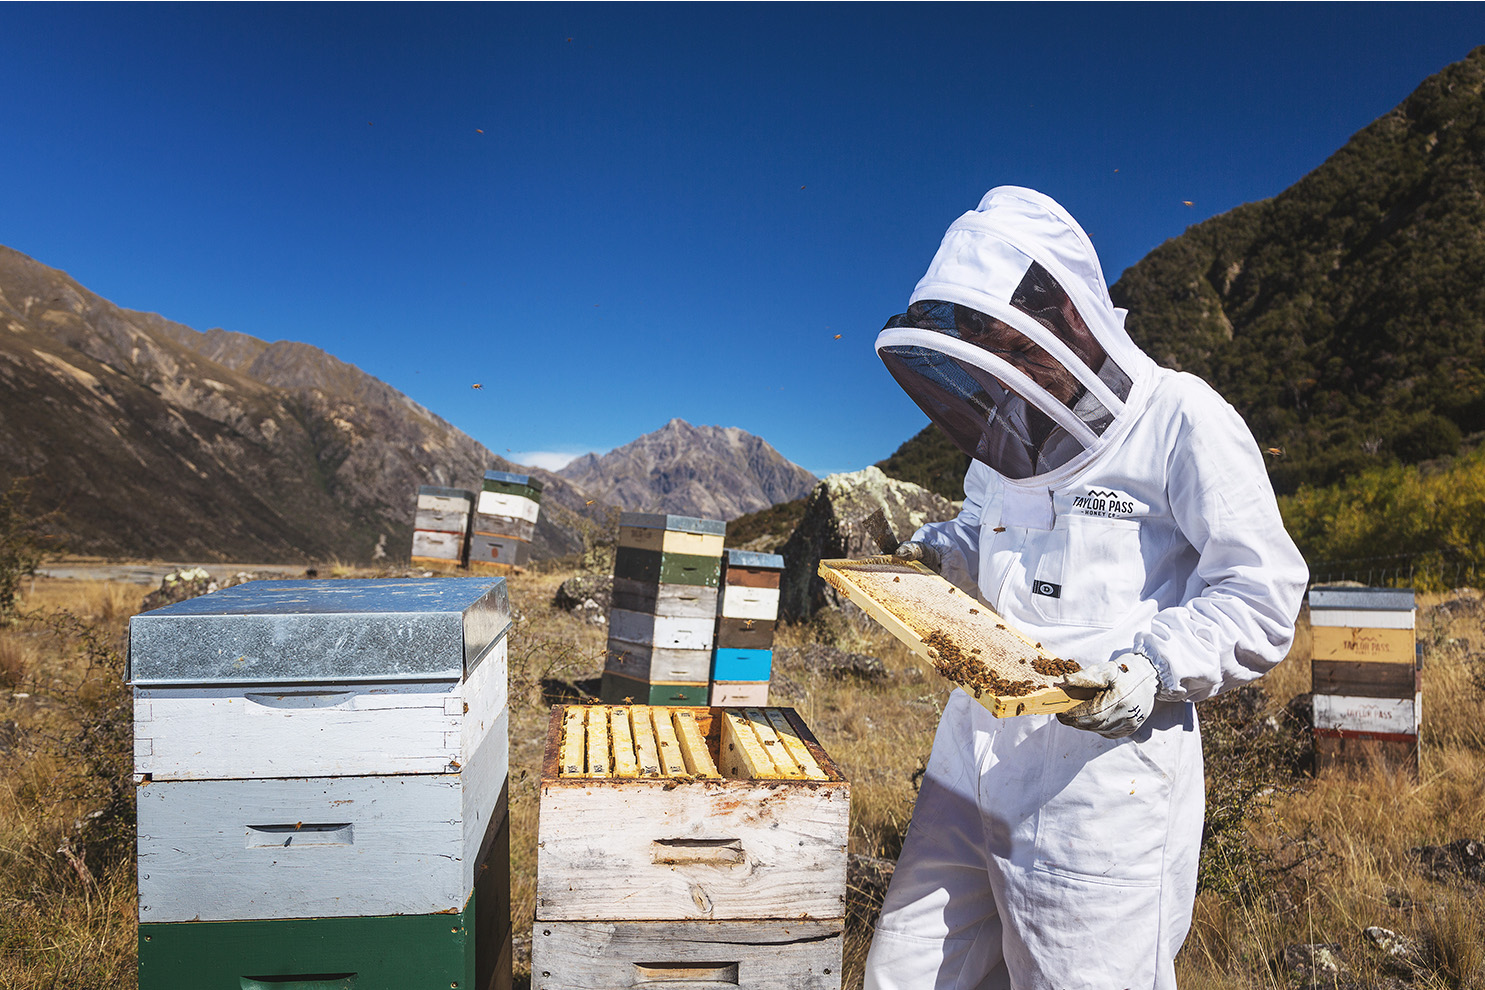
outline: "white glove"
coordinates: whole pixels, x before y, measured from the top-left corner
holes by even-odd
[[[1128,651],[1111,661],[1098,664],[1067,675],[1063,683],[1069,686],[1098,689],[1098,694],[1074,708],[1058,714],[1058,719],[1066,725],[1095,732],[1109,738],[1118,738],[1135,733],[1151,711],[1159,685],[1159,680],[1155,667],[1146,656]]]
[[[940,572],[942,564],[941,555],[936,546],[922,541],[909,541],[900,544],[893,552],[893,556],[907,560],[917,560],[935,572]]]

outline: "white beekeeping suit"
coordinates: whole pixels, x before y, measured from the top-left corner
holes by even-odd
[[[1032,715],[1000,719],[956,689],[943,714],[911,824],[868,959],[866,986],[877,990],[1174,988],[1173,960],[1190,926],[1203,817],[1203,767],[1194,701],[1258,677],[1286,655],[1308,572],[1282,524],[1259,451],[1239,415],[1200,379],[1159,367],[1128,338],[1087,235],[1056,202],[1030,189],[999,186],[950,227],[906,314],[892,319],[878,337],[876,348],[896,380],[973,461],[965,480],[966,501],[957,520],[922,527],[904,552],[920,554],[1058,656],[1078,660],[1102,692],[1079,718]]]

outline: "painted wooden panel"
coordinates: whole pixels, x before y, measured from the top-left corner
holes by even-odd
[[[638,680],[605,671],[601,679],[600,696],[606,704],[645,704],[659,706],[690,706],[705,705],[707,698],[708,682],[703,681],[692,683],[652,683]]]
[[[152,782],[137,787],[139,906],[142,922],[208,921],[459,912],[473,890],[475,862],[465,859],[466,782],[460,774],[413,774],[397,776]],[[491,823],[480,821],[476,829],[482,839]]]
[[[710,705],[717,707],[758,707],[767,705],[769,682],[730,682],[714,681],[710,687]]]
[[[611,638],[608,640],[605,669],[619,675],[647,682],[705,682],[709,677],[712,664],[712,651],[708,649],[692,650],[653,647]]]
[[[468,508],[456,510],[426,509],[420,508],[415,515],[414,529],[442,532],[464,533],[468,528],[471,514]]]
[[[609,635],[615,639],[663,648],[694,650],[709,650],[712,645],[715,619],[711,616],[692,618],[653,615],[614,607],[609,614]]]
[[[631,548],[720,558],[722,554],[724,537],[720,535],[682,532],[643,527],[620,526],[617,545]]]
[[[1317,769],[1332,766],[1350,766],[1374,763],[1406,769],[1417,775],[1419,768],[1420,741],[1416,735],[1360,733],[1337,730],[1316,730],[1314,740]]]
[[[718,620],[714,646],[721,648],[758,649],[771,649],[774,637],[775,622],[749,619],[736,619],[723,617]]]
[[[723,580],[726,585],[768,589],[779,589],[782,571],[778,570],[729,565],[725,568]]]
[[[503,638],[486,653],[464,682],[448,682],[281,686],[185,686],[139,687],[134,689],[135,775],[167,780],[449,772],[455,762],[465,763],[504,713],[507,701],[507,643]]]
[[[528,484],[515,484],[507,482],[487,480],[483,484],[481,494],[481,505],[485,496],[490,495],[502,495],[523,498],[539,503],[542,497],[540,489]]]
[[[699,922],[657,921],[548,921],[537,919],[532,942],[532,990],[615,990],[672,986],[694,989],[744,987],[750,990],[838,990],[841,986],[844,920]]]
[[[534,521],[507,516],[480,514],[474,517],[474,532],[487,535],[507,538],[529,543],[534,537],[536,526]]]
[[[832,919],[844,914],[850,788],[843,781],[657,780],[556,780],[543,777],[540,801],[536,916],[548,920],[612,919],[616,920],[789,918]]]
[[[432,532],[421,530],[415,530],[413,536],[411,556],[424,557],[457,562],[462,559],[466,539],[462,533]]]
[[[616,578],[627,578],[650,583],[688,584],[713,588],[718,587],[720,572],[720,558],[685,554],[672,554],[659,551],[641,550],[629,547],[617,547],[614,573]]]
[[[539,503],[528,497],[500,492],[485,491],[480,493],[477,508],[477,514],[519,518],[533,522],[537,521],[540,509]],[[479,528],[477,519],[475,529]]]
[[[1414,630],[1400,629],[1314,626],[1312,630],[1312,660],[1380,661],[1411,662],[1416,659]]]
[[[1310,623],[1312,627],[1334,627],[1388,629],[1414,629],[1416,612],[1412,610],[1400,611],[1367,610],[1357,609],[1317,609],[1310,611]]]
[[[730,585],[722,589],[720,599],[720,613],[723,617],[769,621],[776,619],[779,601],[779,590]]]
[[[717,612],[718,588],[686,584],[667,584],[615,577],[613,591],[613,607],[660,616],[712,619]]]
[[[1421,690],[1421,674],[1413,663],[1341,661],[1315,660],[1312,664],[1312,690],[1314,694],[1388,698],[1411,698]]]
[[[469,551],[469,561],[475,562],[507,564],[517,566],[523,565],[529,560],[530,545],[522,541],[504,537],[492,536],[476,531],[470,538]]]
[[[772,650],[748,650],[732,648],[717,648],[714,652],[711,679],[715,681],[768,681],[771,675]]]
[[[424,493],[419,493],[416,508],[420,514],[424,511],[430,511],[446,514],[468,516],[474,506],[473,493],[462,493],[456,496],[435,495]]]
[[[1359,697],[1315,694],[1313,698],[1313,724],[1316,729],[1333,729],[1366,732],[1416,735],[1421,722],[1421,693],[1405,699]]]
[[[477,987],[481,990],[508,990],[511,980],[509,956],[503,952],[509,940],[509,906],[471,898],[460,913],[451,914],[254,921],[140,924],[138,939],[139,990],[407,990],[419,987]],[[498,925],[499,936],[488,934]]]

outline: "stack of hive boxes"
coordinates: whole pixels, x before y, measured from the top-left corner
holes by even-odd
[[[1377,759],[1418,772],[1418,733],[1421,725],[1421,681],[1415,635],[1415,601],[1412,589],[1316,587],[1308,595],[1312,636],[1312,697],[1317,766]]]
[[[537,898],[532,950],[532,990],[586,990],[628,987],[745,987],[751,990],[830,990],[841,986],[850,785],[793,710],[570,705],[553,711],[541,777],[537,854]]]
[[[529,476],[491,470],[485,473],[477,504],[470,543],[469,558],[471,565],[497,564],[503,567],[524,565],[529,558],[529,546],[534,534],[540,507],[542,482]]]
[[[605,702],[682,705],[705,705],[707,698],[725,527],[723,521],[664,514],[626,513],[621,515],[615,561],[613,603],[609,618],[608,658],[602,680],[601,697]]]
[[[411,556],[414,563],[464,566],[466,559],[471,515],[474,508],[474,494],[468,491],[434,486],[421,486],[418,492]]]
[[[138,816],[139,984],[142,990],[260,990],[282,986],[390,990],[418,987],[505,988],[510,982],[507,657],[508,601],[503,577],[418,581],[256,581],[139,615],[131,621],[130,674],[133,685]]]
[[[724,554],[715,639],[715,650],[711,674],[710,705],[715,706],[760,706],[766,704],[771,676],[772,644],[778,609],[780,581],[784,564],[782,556],[727,548]]]

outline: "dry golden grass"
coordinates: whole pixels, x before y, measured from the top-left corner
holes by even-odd
[[[1394,929],[1420,946],[1419,969],[1400,972],[1405,984],[1432,990],[1477,990],[1485,985],[1485,888],[1426,878],[1410,848],[1485,836],[1485,669],[1476,663],[1485,640],[1485,612],[1460,611],[1443,623],[1430,618],[1440,596],[1423,596],[1419,634],[1426,647],[1423,770],[1418,780],[1377,767],[1327,771],[1276,787],[1249,825],[1248,840],[1270,872],[1243,897],[1201,893],[1177,973],[1186,990],[1252,990],[1290,986],[1268,963],[1286,945],[1298,942],[1339,942],[1359,987],[1380,985],[1387,962],[1360,934],[1370,924]],[[120,691],[119,671],[55,629],[32,621],[0,630],[0,838],[0,987],[130,988],[135,985],[135,885],[132,859],[92,823],[109,771],[127,786],[127,765],[80,761],[71,749],[85,721],[103,712]],[[823,643],[880,658],[889,674],[880,684],[832,676],[781,660],[770,704],[795,707],[852,781],[851,853],[889,858],[896,856],[911,813],[916,781],[950,685],[920,667],[907,650],[866,619],[833,615],[779,630],[777,647]],[[528,941],[534,913],[539,774],[550,705],[594,684],[602,668],[606,631],[550,606],[552,594],[571,571],[532,570],[509,581],[517,618],[510,635],[512,915],[518,942]],[[27,589],[23,607],[41,612],[70,611],[117,649],[128,617],[148,589],[115,583],[40,580]],[[1275,708],[1309,688],[1307,625],[1301,627],[1292,656],[1260,682]],[[858,987],[870,930],[856,923],[847,932],[845,986]]]

